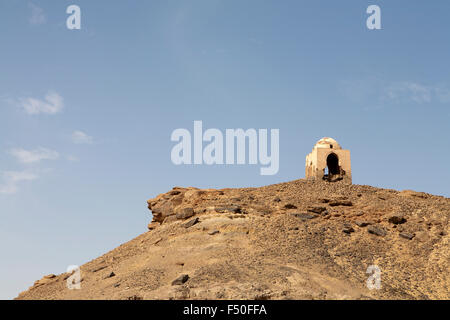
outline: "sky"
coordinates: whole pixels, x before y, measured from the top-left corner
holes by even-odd
[[[69,265],[81,265],[144,232],[151,216],[145,201],[176,186],[207,188],[254,187],[304,178],[305,157],[320,138],[330,136],[351,152],[353,183],[399,190],[410,189],[449,197],[450,120],[449,1],[309,0],[264,1],[210,0],[96,1],[0,0],[0,240],[0,299],[12,299],[44,275],[64,273]],[[175,144],[170,138],[176,128],[185,128],[192,132],[195,120],[202,121],[204,129],[279,129],[279,171],[274,175],[260,175],[260,165],[175,165],[171,160],[171,151]],[[81,30],[68,30],[66,8],[73,3],[81,8]],[[381,30],[368,30],[366,7],[375,4],[381,8]]]

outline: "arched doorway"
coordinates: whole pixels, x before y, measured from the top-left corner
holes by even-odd
[[[339,163],[338,156],[334,153],[332,153],[328,155],[327,159],[327,163],[328,173],[330,176],[340,174]]]

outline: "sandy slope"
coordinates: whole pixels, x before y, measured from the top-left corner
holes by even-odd
[[[70,290],[65,286],[69,274],[49,275],[38,281],[27,291],[20,294],[18,299],[381,299],[450,299],[450,254],[449,229],[450,199],[417,192],[388,190],[366,186],[297,180],[290,182],[258,188],[211,190],[201,190],[194,188],[177,188],[148,201],[154,217],[149,231],[81,267],[82,281],[80,290]],[[369,290],[366,285],[367,267],[376,264],[381,270],[381,290]],[[181,284],[171,284],[180,275],[188,275],[188,280]],[[190,226],[185,223],[197,218],[198,222]]]

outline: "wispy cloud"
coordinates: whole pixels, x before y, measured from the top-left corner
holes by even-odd
[[[433,95],[435,88],[426,86],[418,83],[412,82],[397,82],[392,84],[388,87],[385,90],[386,97],[391,100],[397,102],[413,102],[421,104],[422,103],[428,103],[432,101]]]
[[[68,161],[73,162],[78,162],[80,161],[78,157],[71,155],[69,155],[66,157]]]
[[[10,149],[9,153],[13,156],[20,162],[25,164],[29,164],[39,162],[42,160],[55,160],[59,158],[59,153],[55,151],[40,147],[34,150],[27,150],[20,148]]]
[[[359,103],[363,102],[367,100],[374,100],[379,94],[380,90],[379,86],[379,82],[377,78],[368,78],[361,80],[341,80],[338,84],[338,89],[343,96],[350,100],[354,102]]]
[[[46,17],[43,9],[40,7],[31,2],[29,2],[28,5],[31,11],[31,15],[29,19],[29,23],[32,25],[40,25],[46,23]]]
[[[450,86],[445,84],[433,85],[427,85],[422,83],[411,81],[401,81],[391,82],[378,78],[372,78],[353,80],[343,80],[339,82],[338,87],[339,91],[348,99],[354,102],[359,103],[369,104],[378,108],[383,105],[390,104],[399,104],[403,103],[414,104],[441,103],[450,103]]]
[[[54,92],[50,92],[46,94],[43,100],[31,97],[25,98],[20,98],[18,102],[19,107],[23,108],[27,114],[33,115],[42,113],[49,114],[55,114],[59,112],[63,109],[64,105],[63,99],[58,93]]]
[[[39,176],[33,173],[25,171],[5,171],[2,175],[3,181],[0,185],[0,194],[16,194],[19,189],[19,183],[26,181],[36,180]]]
[[[15,194],[19,189],[19,184],[26,181],[30,181],[35,180],[39,178],[38,174],[32,172],[28,170],[22,171],[5,171],[0,174],[0,194]],[[15,148],[8,151],[8,153],[17,159],[21,163],[27,165],[35,163],[38,163],[43,160],[55,160],[59,158],[59,153],[55,151],[40,147],[33,150],[28,150],[21,148]],[[52,170],[50,169],[40,170],[35,168],[33,171],[37,170],[41,172]]]
[[[450,87],[441,85],[441,86],[436,87],[434,90],[437,97],[441,103],[450,103]]]
[[[93,142],[93,137],[89,136],[89,135],[82,131],[74,131],[71,136],[72,142],[76,144],[92,144]]]

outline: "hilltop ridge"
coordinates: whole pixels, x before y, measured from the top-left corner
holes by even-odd
[[[217,189],[176,188],[147,201],[153,216],[148,232],[81,266],[81,290],[68,290],[65,284],[69,274],[46,275],[16,299],[450,299],[450,275],[449,225],[450,199],[410,190],[401,191],[335,182],[299,180],[256,188]],[[368,278],[367,267],[375,265],[381,270],[381,289],[369,290],[366,284]]]

